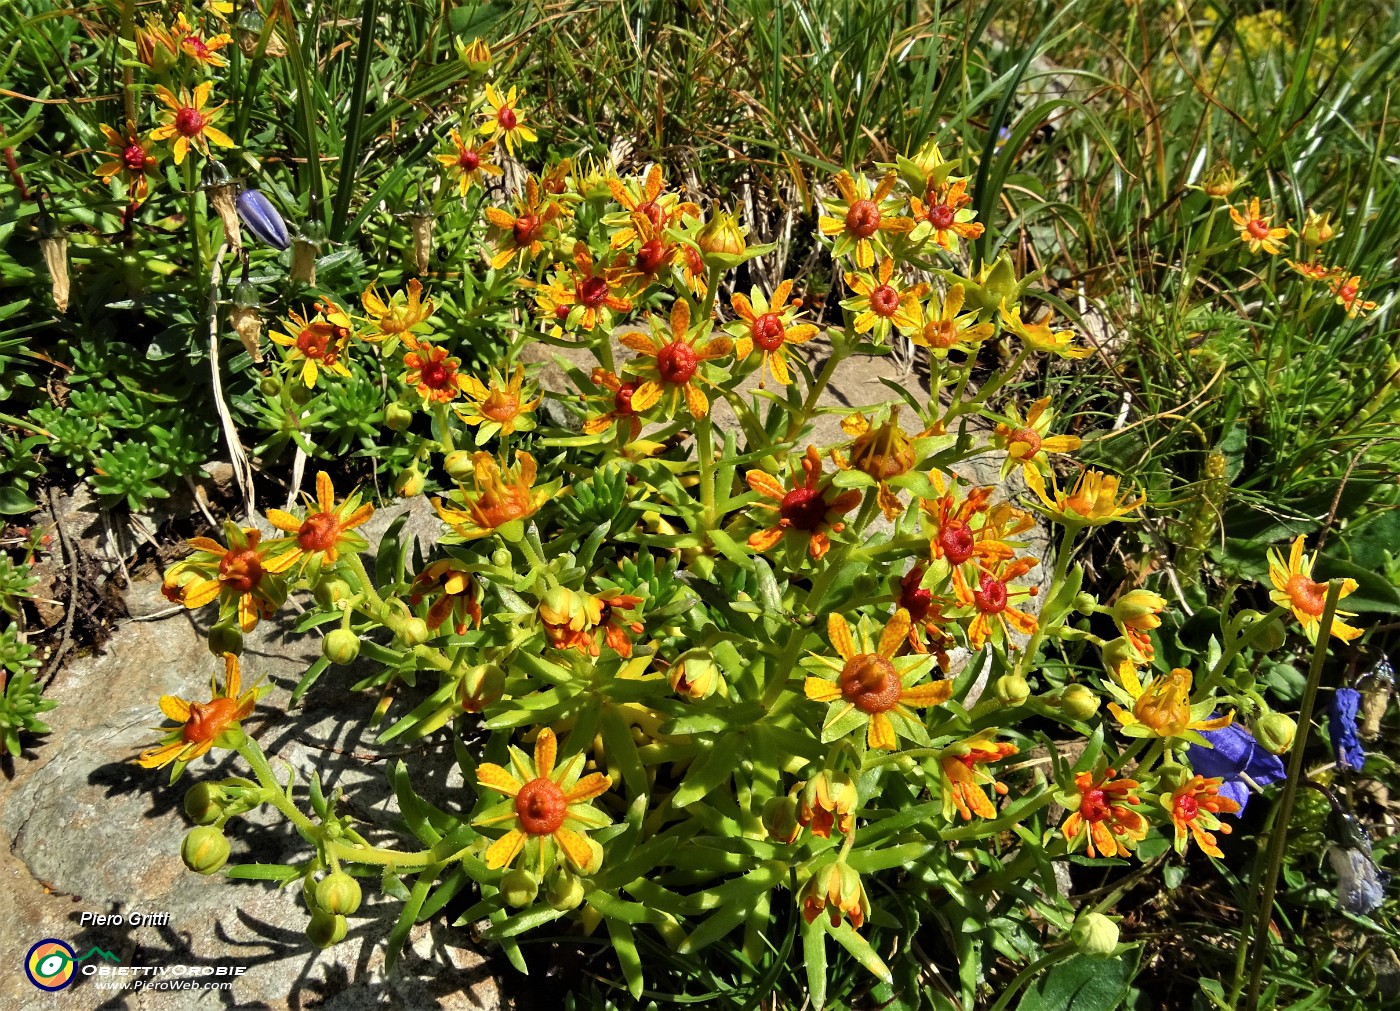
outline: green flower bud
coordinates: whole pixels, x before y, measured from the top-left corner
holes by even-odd
[[[288,385],[288,393],[292,401],[299,406],[306,405],[315,394],[314,388],[306,386],[304,382],[296,381]]]
[[[224,802],[227,798],[220,784],[204,782],[196,785],[186,792],[183,803],[185,813],[195,825],[206,826],[213,824],[222,815]]]
[[[1020,298],[1014,268],[1008,255],[1003,253],[990,269],[982,286],[990,303],[995,306],[1000,304],[1003,300],[1007,300],[1009,305],[1013,305]]]
[[[1087,720],[1099,710],[1101,699],[1083,684],[1072,684],[1065,687],[1060,694],[1059,706],[1066,718],[1077,721]]]
[[[444,458],[444,469],[453,479],[460,482],[465,481],[473,476],[474,472],[473,453],[465,450],[454,450]]]
[[[1256,737],[1267,750],[1275,754],[1281,754],[1288,751],[1293,745],[1297,730],[1297,723],[1285,714],[1274,712],[1269,712],[1257,721],[1254,728]]]
[[[313,596],[318,606],[328,610],[333,609],[336,605],[352,596],[353,590],[349,583],[342,578],[324,575],[313,587]]]
[[[1277,617],[1268,618],[1264,624],[1255,634],[1252,645],[1255,650],[1264,653],[1272,652],[1280,648],[1285,644],[1287,637],[1287,630],[1282,621]]]
[[[494,566],[501,569],[508,569],[512,567],[513,563],[513,556],[510,550],[504,547],[499,547],[491,554],[491,561]]]
[[[1095,613],[1095,610],[1098,604],[1097,598],[1092,594],[1086,591],[1081,591],[1075,597],[1073,603],[1074,609],[1080,614],[1087,617]]]
[[[231,653],[237,656],[242,654],[244,643],[243,633],[235,623],[217,623],[210,628],[207,641],[208,648],[213,655],[220,658],[226,653]]]
[[[405,646],[412,647],[425,643],[430,638],[430,632],[426,623],[423,619],[415,617],[408,617],[396,634],[398,638]]]
[[[230,852],[230,844],[220,829],[209,826],[199,826],[187,833],[182,843],[181,852],[182,860],[190,870],[207,875],[215,873],[225,865]]]
[[[399,474],[395,481],[394,486],[395,493],[401,497],[415,497],[423,492],[425,485],[425,478],[415,465],[411,465]]]
[[[458,687],[457,701],[464,712],[481,713],[486,706],[492,704],[500,698],[503,692],[505,677],[504,671],[497,664],[484,664],[471,667],[463,675]]]
[[[1117,948],[1120,934],[1119,926],[1108,917],[1096,912],[1083,912],[1076,919],[1070,933],[1071,940],[1077,949],[1083,954],[1096,957],[1107,957],[1112,955]]]
[[[994,684],[994,693],[996,698],[1007,706],[1019,706],[1026,702],[1030,695],[1030,686],[1025,678],[1015,674],[1006,674],[999,677]]]
[[[344,916],[353,915],[360,907],[362,896],[361,886],[355,878],[342,871],[337,871],[329,874],[316,885],[315,893],[316,905],[325,912]]]
[[[763,822],[770,838],[774,841],[789,845],[796,841],[801,833],[803,826],[799,818],[799,801],[795,795],[790,794],[784,796],[772,798],[766,802],[763,811]]]
[[[559,911],[567,911],[577,908],[582,902],[586,893],[586,888],[581,878],[562,866],[557,868],[548,878],[546,890],[546,900],[550,907]]]
[[[348,665],[357,658],[360,648],[360,640],[358,635],[350,629],[338,627],[326,635],[323,640],[323,656],[332,663],[340,665]]]
[[[282,387],[282,382],[280,378],[274,375],[269,375],[263,377],[259,382],[258,387],[259,391],[265,396],[269,398],[275,398],[281,393]]]
[[[306,930],[307,938],[319,948],[326,949],[343,940],[348,930],[348,925],[345,916],[322,911],[312,914]]]
[[[703,650],[691,650],[679,657],[669,670],[668,679],[673,690],[689,699],[700,700],[710,697],[723,683],[722,673],[713,659]]]
[[[529,905],[535,900],[539,887],[539,881],[531,872],[521,869],[514,869],[502,876],[500,883],[500,890],[507,904],[517,908]]]
[[[696,237],[696,242],[702,253],[706,265],[712,267],[730,268],[741,262],[747,246],[744,232],[729,212],[718,211],[706,222]]]
[[[413,419],[413,413],[397,402],[392,402],[386,406],[384,416],[385,424],[392,430],[398,432],[406,431]]]
[[[1161,626],[1160,612],[1166,607],[1167,601],[1159,595],[1144,589],[1134,589],[1118,599],[1113,606],[1111,612],[1114,621],[1119,624],[1140,631],[1149,631]]]

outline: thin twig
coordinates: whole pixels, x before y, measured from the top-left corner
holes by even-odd
[[[64,657],[71,646],[73,630],[78,602],[78,578],[77,553],[68,536],[59,513],[55,489],[51,486],[48,490],[48,499],[65,566],[68,570],[69,598],[67,602],[65,619],[59,646],[50,659],[48,668],[42,685],[47,688],[57,673]]]
[[[219,293],[222,281],[222,260],[229,247],[226,240],[215,254],[211,267],[208,319],[210,370],[215,404],[227,446],[234,475],[244,500],[246,519],[255,525],[257,520],[252,468],[240,441],[223,393],[219,364],[218,344],[219,338]]]
[[[1324,546],[1337,513],[1342,495],[1353,471],[1368,451],[1382,439],[1378,438],[1372,440],[1360,449],[1350,462],[1339,483],[1328,514],[1323,524],[1314,550],[1320,554]]]

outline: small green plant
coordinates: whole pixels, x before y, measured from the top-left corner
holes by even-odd
[[[0,739],[11,756],[18,757],[21,753],[20,734],[38,735],[48,733],[50,728],[37,717],[56,706],[56,701],[42,698],[42,689],[36,682],[38,661],[33,655],[33,648],[18,639],[14,625],[8,625],[0,634]]]

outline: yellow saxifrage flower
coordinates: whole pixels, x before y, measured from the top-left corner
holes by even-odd
[[[844,616],[833,612],[828,619],[828,638],[841,661],[814,654],[803,665],[818,665],[834,672],[834,676],[807,676],[803,691],[809,699],[830,704],[821,737],[823,743],[834,741],[864,726],[868,748],[894,750],[901,736],[925,747],[931,743],[924,725],[910,707],[924,708],[942,704],[951,696],[953,684],[950,679],[914,685],[934,663],[933,654],[898,655],[907,640],[911,623],[909,613],[901,608],[889,619],[876,646],[871,640],[868,619],[862,617],[858,629],[860,636],[859,653]]]
[[[246,632],[253,629],[260,618],[270,617],[286,599],[286,585],[279,575],[294,562],[290,555],[273,555],[266,545],[260,545],[261,532],[254,528],[243,528],[225,520],[224,529],[228,547],[206,537],[194,537],[188,542],[196,551],[169,568],[164,575],[161,592],[169,600],[193,610],[219,599],[221,622],[236,615],[240,628]]]
[[[1121,702],[1132,707],[1130,711],[1123,709],[1115,702],[1108,702],[1108,708],[1121,725],[1125,736],[1140,738],[1178,738],[1203,746],[1209,746],[1209,741],[1198,732],[1204,730],[1220,730],[1233,722],[1233,713],[1221,717],[1209,718],[1216,707],[1216,700],[1207,699],[1193,705],[1190,700],[1193,675],[1188,668],[1175,668],[1169,674],[1149,680],[1145,686],[1139,679],[1134,664],[1128,659],[1118,665],[1116,673],[1117,684],[1107,681],[1105,687]]]
[[[975,221],[976,212],[969,207],[973,199],[966,193],[966,179],[959,179],[935,184],[930,180],[923,200],[913,196],[910,201],[912,217],[919,222],[910,235],[911,243],[920,243],[931,236],[937,245],[950,252],[957,244],[958,239],[975,240],[983,234],[985,226]]]
[[[485,118],[478,131],[481,135],[501,140],[509,154],[514,156],[517,147],[527,142],[535,142],[538,138],[534,130],[525,125],[525,114],[517,108],[518,88],[512,85],[504,97],[489,82],[485,88],[485,95],[489,108],[481,113]]]
[[[1218,791],[1224,780],[1195,775],[1171,793],[1160,795],[1159,801],[1170,815],[1175,829],[1174,847],[1177,853],[1184,855],[1187,847],[1189,832],[1204,853],[1222,860],[1224,856],[1218,845],[1214,832],[1230,835],[1232,828],[1220,821],[1218,814],[1237,814],[1240,809],[1239,803],[1229,797],[1219,796]]]
[[[1145,497],[1131,498],[1131,492],[1119,493],[1119,477],[1089,469],[1081,473],[1072,490],[1067,493],[1060,490],[1052,471],[1049,493],[1040,471],[1032,469],[1025,474],[1028,485],[1044,504],[1051,518],[1065,525],[1082,526],[1100,526],[1126,518],[1145,502]]]
[[[1000,309],[1003,324],[1029,348],[1036,351],[1053,354],[1068,359],[1083,359],[1094,353],[1091,348],[1074,344],[1074,332],[1070,330],[1052,330],[1050,323],[1053,314],[1048,314],[1036,323],[1027,324],[1021,320],[1021,306],[1009,307],[1003,300]]]
[[[208,703],[193,702],[169,695],[160,697],[159,705],[163,714],[180,726],[156,728],[166,733],[160,745],[141,753],[135,763],[145,768],[160,768],[173,763],[171,782],[177,779],[187,764],[215,747],[233,749],[243,742],[238,722],[253,712],[257,699],[269,686],[255,686],[240,694],[240,670],[238,658],[230,653],[224,653],[225,670],[224,685],[221,690],[211,677],[211,697]]]
[[[1329,584],[1312,581],[1311,574],[1317,556],[1308,557],[1304,555],[1305,536],[1299,535],[1292,544],[1287,564],[1276,549],[1271,548],[1268,553],[1270,579],[1274,587],[1270,594],[1271,600],[1280,606],[1290,609],[1301,625],[1310,642],[1316,644]],[[1329,633],[1348,643],[1363,634],[1363,630],[1348,625],[1342,619],[1355,616],[1355,612],[1339,610],[1335,612]],[[1342,581],[1339,599],[1344,598],[1356,590],[1359,584],[1353,579],[1347,578]]]
[[[670,330],[669,336],[659,327],[656,315],[649,318],[650,332],[632,331],[618,337],[620,343],[644,357],[628,362],[627,370],[645,379],[632,395],[630,407],[642,414],[667,396],[667,417],[674,416],[681,395],[692,417],[699,419],[709,414],[709,400],[698,384],[704,380],[702,367],[705,362],[729,354],[733,345],[728,337],[705,338],[709,331],[708,321],[691,333],[691,309],[687,298],[679,297],[673,303],[669,320]]]
[[[919,301],[929,286],[922,283],[901,289],[898,282],[892,283],[895,265],[892,258],[887,257],[881,260],[876,276],[858,273],[848,274],[847,283],[856,295],[839,303],[855,314],[853,328],[857,334],[873,333],[875,340],[881,344],[888,340],[892,327],[905,333],[920,328],[922,312]]]
[[[495,207],[487,207],[484,212],[499,248],[488,260],[492,269],[500,270],[516,258],[521,268],[544,250],[546,241],[551,241],[557,232],[552,222],[564,213],[563,205],[554,200],[543,197],[540,182],[533,177],[527,178],[523,195],[517,195],[514,200],[514,214]]]
[[[987,728],[944,749],[939,759],[942,782],[943,816],[950,821],[956,809],[964,821],[970,821],[973,817],[992,818],[996,817],[996,807],[982,786],[990,785],[997,794],[1004,797],[1008,788],[984,768],[987,764],[999,761],[1019,752],[1014,744],[994,740],[999,730]]]
[[[558,862],[552,848],[557,847],[577,873],[595,874],[603,862],[602,846],[583,833],[609,825],[609,817],[588,802],[610,789],[611,778],[596,772],[580,777],[587,757],[580,751],[556,768],[557,741],[553,730],[544,727],[536,738],[533,760],[512,744],[511,749],[511,771],[493,763],[482,763],[477,770],[477,782],[481,786],[505,795],[509,799],[488,809],[472,823],[484,827],[511,824],[509,830],[486,850],[485,861],[490,870],[507,868],[523,850],[528,850],[526,859],[534,864],[540,880]]]
[[[455,150],[434,156],[456,180],[459,196],[466,197],[472,185],[483,185],[482,175],[501,177],[504,169],[486,160],[495,149],[495,141],[489,140],[480,144],[469,144],[463,140],[457,129],[450,130],[450,140]]]
[[[990,322],[978,323],[978,311],[960,313],[965,301],[966,290],[962,284],[955,284],[947,291],[937,312],[933,311],[933,302],[926,308],[921,307],[911,334],[911,343],[927,348],[933,357],[945,359],[950,351],[955,351],[974,356],[979,345],[994,334],[995,326]]]
[[[317,303],[315,314],[309,321],[294,310],[289,310],[290,334],[271,330],[268,335],[273,342],[285,348],[284,357],[289,364],[298,361],[303,363],[300,373],[301,380],[308,389],[314,387],[322,370],[348,378],[350,374],[342,360],[347,350],[352,331],[350,318],[336,306]]]
[[[1238,231],[1241,242],[1247,245],[1252,253],[1257,253],[1262,249],[1267,255],[1277,255],[1281,250],[1279,243],[1288,237],[1289,229],[1285,227],[1272,228],[1270,219],[1262,216],[1259,198],[1252,198],[1243,214],[1232,206],[1228,212]]]
[[[442,499],[434,499],[433,504],[439,515],[464,541],[488,536],[502,526],[533,516],[542,505],[557,493],[559,486],[557,481],[538,488],[534,487],[537,470],[536,461],[530,453],[518,452],[514,467],[505,467],[489,453],[478,452],[472,456],[474,491],[468,492],[464,487],[450,494],[449,499],[462,502],[462,508],[442,504]]]
[[[727,325],[725,329],[735,338],[734,349],[737,360],[745,360],[756,347],[761,351],[760,375],[765,367],[780,385],[790,385],[792,380],[785,357],[787,346],[811,340],[819,332],[815,324],[794,322],[801,305],[801,300],[787,303],[793,287],[793,280],[783,280],[774,292],[770,303],[755,285],[749,298],[736,291],[732,297],[732,306],[739,319]]]
[[[1023,420],[1013,405],[1007,408],[1008,423],[998,423],[993,434],[993,445],[1006,451],[1007,455],[1001,469],[1001,478],[1005,479],[1018,464],[1027,475],[1032,468],[1047,474],[1051,468],[1048,454],[1064,454],[1073,452],[1081,447],[1082,441],[1078,436],[1068,435],[1050,436],[1048,432],[1054,420],[1054,412],[1048,410],[1051,398],[1047,396],[1033,403]]]
[[[362,293],[361,303],[371,320],[370,328],[359,335],[363,340],[374,342],[388,338],[408,339],[410,334],[416,330],[421,329],[434,310],[434,302],[422,297],[423,288],[417,278],[408,280],[406,289],[393,293],[386,299],[380,296],[374,283]]]
[[[462,389],[468,399],[463,409],[457,411],[458,417],[468,426],[479,426],[476,439],[477,446],[482,445],[498,433],[508,437],[518,431],[534,430],[535,423],[532,413],[542,400],[542,395],[526,402],[523,392],[525,369],[523,364],[518,364],[509,382],[497,369],[491,368],[489,386],[473,376],[464,376]]]
[[[159,114],[162,122],[150,135],[153,141],[170,141],[174,161],[178,165],[182,164],[189,149],[193,147],[206,157],[210,157],[209,142],[222,147],[235,147],[233,140],[212,125],[221,117],[224,106],[204,109],[213,86],[213,82],[207,81],[196,86],[193,93],[183,88],[178,97],[162,85],[155,87],[157,98],[168,108]]]
[[[1327,280],[1329,289],[1335,297],[1335,303],[1345,309],[1349,318],[1355,318],[1377,308],[1378,302],[1360,299],[1361,285],[1360,275],[1353,275],[1344,278],[1341,273]]]
[[[300,519],[280,509],[269,509],[266,514],[269,522],[275,527],[294,536],[268,544],[269,553],[279,557],[285,553],[291,557],[286,563],[287,568],[300,564],[304,568],[310,568],[313,576],[323,564],[335,565],[342,551],[358,552],[367,549],[369,543],[352,529],[368,521],[375,509],[371,503],[361,504],[358,489],[337,505],[332,480],[323,470],[316,476],[316,500],[309,503],[306,518]]]
[[[100,165],[94,173],[106,183],[119,174],[123,179],[134,202],[145,201],[149,191],[148,175],[157,166],[157,160],[149,151],[151,142],[140,138],[133,123],[127,122],[125,136],[105,123],[98,124],[112,150],[103,153],[110,159]]]
[[[610,245],[613,250],[626,248],[643,236],[637,227],[636,219],[639,215],[649,221],[654,233],[659,236],[674,221],[686,216],[699,216],[700,208],[692,202],[682,202],[680,194],[666,192],[661,166],[654,163],[640,183],[626,183],[615,177],[610,177],[605,181],[614,200],[624,209],[619,213],[609,214],[602,219],[605,225],[621,227],[610,237]]]
[[[833,255],[837,257],[852,254],[857,267],[867,271],[874,265],[876,252],[888,256],[889,250],[883,233],[897,234],[910,231],[915,225],[912,219],[898,216],[899,201],[889,198],[897,181],[897,173],[889,172],[873,190],[869,180],[862,176],[857,180],[844,170],[834,178],[842,199],[829,201],[833,215],[819,217],[819,228],[822,234],[835,237]]]

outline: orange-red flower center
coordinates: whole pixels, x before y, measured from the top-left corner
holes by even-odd
[[[963,520],[951,519],[944,524],[938,535],[939,544],[951,564],[959,565],[971,558],[975,548],[975,538],[970,528]]]
[[[892,317],[898,309],[900,303],[899,294],[891,285],[881,285],[873,290],[870,295],[871,310],[881,317]]]
[[[297,348],[306,358],[319,360],[325,357],[328,343],[328,335],[323,327],[314,326],[303,329],[298,335],[296,343]]]
[[[621,385],[614,396],[614,410],[618,415],[631,416],[636,413],[632,406],[632,398],[636,391],[638,384],[632,380]]]
[[[785,336],[785,328],[779,315],[769,312],[761,315],[756,318],[751,327],[752,339],[757,346],[766,351],[773,351],[782,346]]]
[[[655,274],[663,264],[666,250],[659,238],[653,238],[642,244],[635,257],[635,264],[638,270],[649,276]]]
[[[687,262],[687,265],[691,272],[697,274],[703,274],[705,268],[703,257],[699,250],[691,246],[683,246],[683,252]]]
[[[1016,430],[1011,433],[1009,441],[1012,445],[1019,444],[1025,447],[1021,456],[1032,456],[1041,449],[1042,440],[1039,434],[1028,427]]]
[[[902,580],[898,606],[907,610],[913,623],[922,621],[928,614],[932,606],[933,595],[930,590],[920,587],[919,583],[922,579],[924,571],[922,567],[916,567]]]
[[[825,519],[827,506],[823,495],[816,489],[803,486],[787,492],[781,501],[779,509],[780,515],[791,526],[804,531],[813,532],[820,528]]]
[[[211,741],[226,729],[233,720],[238,708],[236,699],[224,697],[216,697],[206,704],[196,702],[190,703],[190,713],[182,732],[183,740],[188,743]]]
[[[1285,587],[1294,607],[1301,612],[1316,617],[1320,616],[1324,609],[1324,600],[1327,588],[1326,584],[1316,583],[1300,573],[1290,576]]]
[[[938,349],[947,350],[957,343],[959,335],[959,331],[953,320],[931,320],[925,324],[922,335],[929,346]]]
[[[182,41],[183,45],[188,47],[193,50],[196,58],[201,60],[209,57],[210,51],[208,47],[202,39],[196,35],[187,35]]]
[[[587,307],[594,308],[603,303],[608,294],[608,284],[604,278],[597,276],[590,276],[582,281],[578,288],[578,297],[581,303]]]
[[[514,241],[517,246],[524,246],[533,242],[537,236],[541,222],[539,216],[534,214],[525,214],[516,218],[512,226],[512,233]]]
[[[1269,222],[1262,219],[1251,219],[1247,225],[1247,230],[1251,236],[1257,239],[1264,239],[1268,237],[1270,230]]]
[[[1342,284],[1337,290],[1337,295],[1345,302],[1350,302],[1354,300],[1359,293],[1359,288],[1350,284]]]
[[[695,351],[689,344],[679,340],[668,344],[661,348],[657,356],[657,365],[660,376],[666,383],[680,385],[689,382],[694,376],[698,367],[698,358]]]
[[[440,389],[447,385],[450,375],[450,370],[443,362],[435,361],[426,361],[420,371],[421,382],[432,390]]]
[[[326,551],[334,545],[340,532],[340,523],[333,513],[322,512],[312,514],[306,517],[297,534],[297,541],[300,548],[305,552]]]
[[[667,213],[659,203],[653,200],[649,200],[637,206],[636,212],[645,215],[657,229],[663,228],[667,220]]]
[[[133,143],[124,148],[122,154],[122,159],[125,167],[132,172],[141,173],[145,171],[147,155],[141,145]]]
[[[935,229],[942,231],[951,228],[955,221],[955,213],[953,209],[945,204],[939,204],[931,207],[928,214],[929,220]]]
[[[849,232],[858,238],[867,238],[875,233],[879,229],[881,214],[878,207],[872,200],[862,199],[854,202],[850,207],[845,217],[845,226]]]
[[[1105,791],[1097,787],[1081,790],[1081,801],[1079,811],[1080,816],[1087,822],[1094,823],[1102,821],[1109,817],[1111,813],[1111,806]]]
[[[890,660],[878,654],[859,654],[846,662],[838,678],[838,682],[843,698],[861,711],[868,714],[887,712],[896,706],[903,691],[898,673]]]
[[[481,411],[484,416],[493,421],[503,423],[512,419],[519,413],[519,398],[506,391],[492,390],[481,406]]]
[[[457,160],[460,168],[465,172],[472,172],[478,170],[480,163],[480,156],[475,150],[463,148],[460,152]]]
[[[219,580],[224,587],[239,594],[249,593],[257,586],[263,576],[263,569],[260,558],[256,551],[250,548],[227,551],[220,560],[219,569]]]
[[[499,126],[504,130],[508,131],[514,129],[518,123],[518,119],[515,111],[508,106],[502,106],[498,111],[496,116]]]
[[[1008,601],[1008,591],[1005,582],[995,579],[989,575],[984,574],[981,578],[979,589],[973,592],[974,603],[979,611],[985,614],[998,614],[1006,609]]]
[[[200,111],[192,107],[186,106],[181,108],[175,113],[174,125],[178,133],[186,137],[192,137],[200,134],[206,124],[206,118]]]
[[[1176,818],[1181,821],[1188,822],[1194,820],[1199,812],[1199,803],[1192,794],[1184,794],[1176,798],[1174,805],[1174,813]]]
[[[561,788],[549,778],[539,777],[525,784],[516,796],[515,808],[522,829],[528,834],[538,836],[551,834],[561,827],[566,817],[568,804]]]

